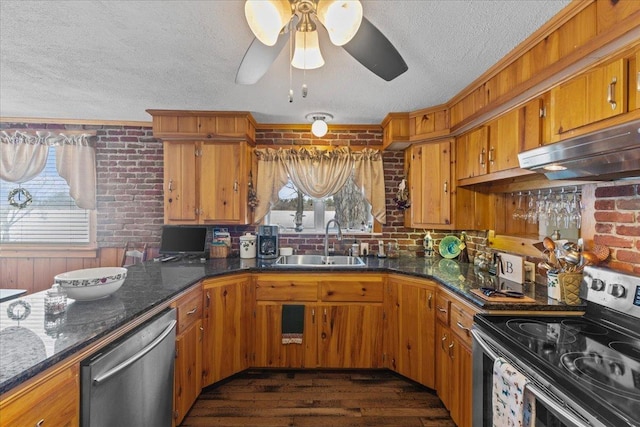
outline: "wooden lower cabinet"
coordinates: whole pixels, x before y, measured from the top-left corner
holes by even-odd
[[[319,306],[320,315],[319,332],[319,351],[318,358],[319,366],[325,368],[377,368],[382,367],[382,331],[383,313],[382,304],[368,303],[370,304],[328,304]]]
[[[202,320],[200,318],[176,338],[176,346],[174,396],[174,425],[179,425],[201,392],[202,386],[202,349],[203,333]]]
[[[79,389],[79,366],[75,365],[36,382],[23,391],[13,394],[8,398],[0,402],[0,424],[4,427],[47,426],[76,427],[79,423],[80,398]]]
[[[384,326],[385,366],[399,373],[404,376],[431,388],[435,388],[435,357],[434,350],[435,328],[435,303],[436,283],[427,279],[406,278],[392,275],[387,279],[385,297],[385,322]]]
[[[472,358],[470,329],[473,322],[473,315],[478,311],[463,303],[456,297],[444,291],[438,290],[436,301],[436,308],[438,312],[436,326],[436,375],[435,382],[438,395],[444,404],[450,412],[451,417],[458,427],[470,427],[472,423]]]
[[[255,336],[254,343],[255,358],[253,365],[258,367],[341,368],[382,368],[382,323],[383,319],[382,298],[382,276],[377,274],[276,274],[260,274],[256,280]],[[281,344],[282,307],[286,304],[300,304],[305,306],[305,323],[302,344]]]
[[[315,304],[305,303],[304,331],[302,344],[283,344],[280,331],[282,322],[282,309],[284,304],[280,302],[265,302],[261,301],[256,304],[254,354],[255,352],[254,366],[263,367],[302,368],[317,368],[317,347],[318,343],[317,336],[317,308]]]
[[[203,321],[204,334],[203,345],[203,387],[207,386],[250,367],[251,347],[253,336],[254,291],[250,275],[249,274],[218,279],[208,279],[203,282],[204,314]]]

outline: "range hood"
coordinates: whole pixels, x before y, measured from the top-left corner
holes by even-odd
[[[574,179],[596,181],[605,181],[636,177],[640,177],[640,119],[623,124],[614,126],[606,129],[530,150],[518,154],[520,167],[526,169],[545,174],[549,180],[568,179]]]

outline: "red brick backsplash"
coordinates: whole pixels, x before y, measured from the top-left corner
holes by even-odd
[[[618,270],[640,273],[640,184],[613,185],[604,185],[595,189],[594,216],[596,221],[594,242],[608,247],[612,253],[607,263],[608,267]]]

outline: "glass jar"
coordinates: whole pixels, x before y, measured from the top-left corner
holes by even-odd
[[[66,310],[67,301],[67,297],[63,290],[60,288],[59,284],[54,284],[46,293],[44,306],[46,315],[56,315],[62,313]]]
[[[399,256],[399,246],[397,241],[392,241],[387,243],[387,254],[386,254],[388,258],[398,258]]]

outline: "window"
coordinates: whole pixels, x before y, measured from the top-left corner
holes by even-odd
[[[353,233],[363,232],[369,234],[372,230],[373,218],[371,214],[371,207],[364,197],[362,190],[356,186],[351,177],[342,189],[332,196],[321,199],[315,199],[299,191],[291,180],[279,191],[279,200],[271,209],[269,213],[265,218],[265,224],[278,225],[286,232],[297,232],[324,233],[326,223],[330,220],[335,218],[341,225],[344,230]]]
[[[44,170],[36,177],[22,184],[13,183],[0,180],[0,244],[25,244],[77,246],[88,245],[91,241],[91,210],[79,208],[69,194],[69,187],[65,180],[59,176],[56,167],[56,149],[50,149]],[[32,198],[32,203],[20,210],[9,203],[9,194],[18,187],[28,191]],[[14,198],[16,203],[20,203],[22,195],[16,194]]]

